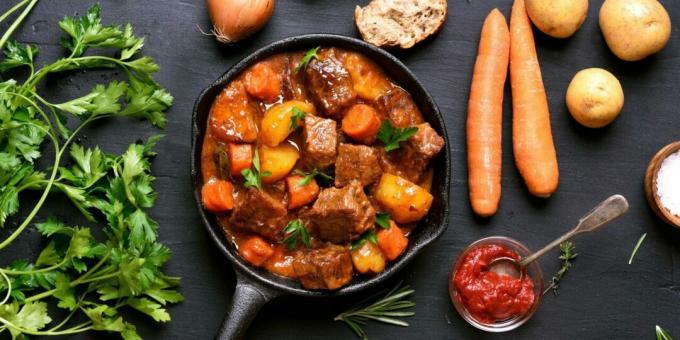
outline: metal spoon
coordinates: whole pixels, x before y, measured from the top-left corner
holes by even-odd
[[[500,275],[508,275],[516,278],[520,278],[524,275],[526,266],[539,258],[554,248],[558,247],[561,243],[566,241],[577,235],[588,232],[593,231],[623,215],[628,210],[629,205],[625,197],[618,195],[613,195],[598,205],[590,212],[581,218],[577,226],[573,229],[536,252],[520,260],[504,257],[495,259],[487,265],[487,270],[494,272]]]

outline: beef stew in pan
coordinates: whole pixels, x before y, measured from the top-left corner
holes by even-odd
[[[409,234],[428,213],[433,199],[429,191],[432,179],[431,161],[443,148],[444,140],[423,118],[408,92],[392,82],[376,64],[361,54],[337,48],[321,48],[305,52],[281,53],[256,63],[227,85],[215,99],[209,115],[207,132],[203,142],[201,162],[202,184],[201,195],[204,208],[214,214],[228,239],[232,241],[245,261],[275,274],[297,280],[307,289],[334,290],[347,285],[355,275],[374,275],[380,273],[407,249]]]

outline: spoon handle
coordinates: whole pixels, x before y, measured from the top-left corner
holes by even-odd
[[[623,215],[628,210],[629,205],[625,197],[618,195],[613,195],[601,203],[580,219],[579,223],[576,227],[536,252],[524,258],[520,262],[520,266],[524,267],[544,255],[548,252],[562,243],[579,234],[587,232],[593,231]]]

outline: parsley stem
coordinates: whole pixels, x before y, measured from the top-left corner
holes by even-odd
[[[116,272],[104,275],[98,276],[91,278],[81,280],[79,279],[72,282],[71,285],[73,286],[86,283],[97,281],[104,280],[118,276],[120,273],[120,271],[116,271]]]
[[[0,322],[4,324],[11,329],[14,329],[22,333],[31,335],[40,336],[47,336],[66,335],[78,333],[83,332],[89,330],[93,328],[91,320],[89,321],[71,328],[63,331],[33,331],[26,329],[20,327],[5,319],[0,316]]]
[[[61,262],[52,266],[33,270],[17,271],[13,270],[9,270],[0,268],[0,273],[3,273],[9,275],[24,275],[33,274],[50,271],[58,268],[62,266],[67,262],[66,258],[64,258]]]
[[[14,22],[7,30],[0,40],[0,49],[2,49],[7,41],[22,22],[35,5],[37,4],[38,0],[31,0],[31,1],[20,15]],[[14,12],[14,8],[9,10]]]
[[[11,8],[1,16],[0,17],[0,23],[16,11],[28,3],[31,0],[22,0],[22,1],[18,3],[13,7]]]

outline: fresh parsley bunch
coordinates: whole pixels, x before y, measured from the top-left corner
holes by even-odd
[[[123,318],[122,309],[134,309],[161,323],[171,320],[164,306],[181,301],[183,297],[175,290],[180,279],[163,274],[162,267],[170,258],[170,250],[156,240],[158,225],[145,211],[154,205],[156,197],[151,171],[152,148],[160,137],[152,137],[144,144],[133,144],[121,155],[107,154],[98,147],[89,148],[75,143],[75,138],[84,127],[95,121],[113,117],[135,117],[144,119],[161,128],[166,124],[165,113],[174,99],[151,77],[159,68],[150,57],[136,57],[145,41],[134,34],[131,26],[101,25],[99,5],[93,6],[80,18],[65,17],[58,25],[66,33],[61,42],[70,55],[36,70],[34,61],[39,49],[34,45],[23,45],[7,39],[38,0],[23,0],[0,17],[0,22],[25,5],[25,9],[0,40],[5,57],[0,63],[0,72],[23,67],[29,73],[22,84],[11,78],[0,83],[0,226],[17,213],[20,203],[19,195],[26,190],[42,192],[38,201],[10,236],[0,242],[0,253],[30,226],[50,194],[58,190],[69,198],[88,220],[100,226],[104,237],[97,240],[89,227],[70,226],[52,217],[34,225],[47,240],[46,245],[34,261],[16,260],[0,271],[0,332],[8,332],[14,338],[72,334],[92,330],[117,332],[125,339],[140,339],[134,327]],[[127,75],[127,81],[112,81],[105,85],[98,85],[82,97],[59,103],[48,102],[37,91],[37,85],[49,74],[93,68],[118,68]],[[49,141],[54,151],[54,165],[40,170],[35,163],[41,156],[41,147]],[[114,49],[116,57],[85,54],[90,47]],[[48,313],[48,302],[65,311],[63,320],[55,320]],[[70,157],[71,166],[61,166],[62,160]]]

